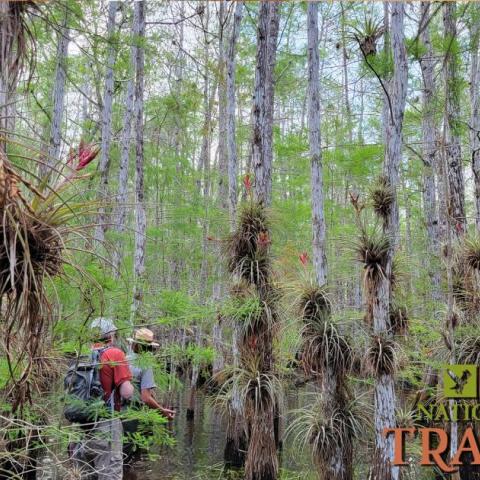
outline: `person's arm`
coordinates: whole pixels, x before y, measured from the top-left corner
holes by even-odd
[[[130,380],[126,380],[120,385],[119,390],[119,392],[121,397],[126,400],[130,400],[133,396],[134,392],[134,387]]]
[[[154,395],[155,382],[152,368],[147,368],[142,371],[141,381],[140,383],[141,395],[141,399],[143,403],[147,405],[151,408],[160,411],[163,415],[169,419],[173,419],[175,415],[175,411],[162,407],[160,403],[156,399]]]
[[[162,407],[155,398],[153,393],[153,389],[141,389],[141,398],[142,402],[149,406],[150,408],[159,410],[161,413],[169,419],[173,419],[175,416],[175,411]]]

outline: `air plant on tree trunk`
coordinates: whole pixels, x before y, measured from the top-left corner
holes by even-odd
[[[1,220],[0,241],[0,299],[2,306],[4,348],[10,375],[10,382],[7,387],[7,397],[11,401],[13,413],[22,409],[26,401],[31,401],[32,389],[35,385],[35,378],[41,378],[38,361],[46,342],[48,328],[51,324],[52,310],[46,291],[49,279],[61,274],[64,263],[69,261],[70,242],[75,235],[81,235],[81,227],[72,225],[90,206],[84,203],[67,203],[61,199],[61,193],[76,179],[81,177],[76,174],[95,158],[96,152],[91,147],[83,145],[78,155],[78,162],[74,169],[75,174],[69,177],[69,182],[62,182],[55,188],[47,192],[42,192],[40,187],[36,187],[23,176],[19,174],[4,154],[0,152],[0,216]]]
[[[359,421],[352,406],[351,397],[348,390],[346,376],[352,367],[353,355],[348,339],[341,334],[338,327],[331,318],[332,306],[325,288],[317,285],[313,280],[301,283],[296,301],[298,314],[303,323],[302,332],[301,358],[306,377],[315,379],[319,393],[315,404],[299,414],[296,421],[290,426],[290,431],[295,433],[296,439],[303,439],[303,444],[310,445],[314,462],[317,466],[320,478],[332,480],[347,480],[353,478],[352,457],[352,443],[359,430]],[[306,257],[301,255],[300,260],[306,269]]]
[[[264,206],[249,198],[240,212],[236,230],[231,235],[226,243],[226,254],[229,271],[237,282],[233,299],[238,303],[237,315],[235,323],[239,328],[237,339],[239,352],[239,365],[230,371],[230,380],[223,385],[221,392],[225,393],[230,387],[240,394],[246,424],[243,430],[247,433],[248,445],[245,462],[245,479],[250,480],[273,480],[277,478],[278,468],[274,423],[280,405],[281,391],[280,384],[275,374],[273,344],[278,329],[279,317],[277,306],[279,293],[272,279],[270,226],[267,212]],[[238,432],[239,428],[232,425],[228,432]],[[235,446],[240,445],[240,441],[236,440]],[[246,304],[253,308],[245,308]],[[231,318],[236,316],[231,313]]]
[[[13,117],[9,112],[14,103],[12,96],[15,91],[18,81],[26,63],[34,64],[35,55],[35,44],[29,23],[29,17],[38,7],[35,1],[0,1],[0,149],[5,152],[5,137],[11,128],[10,122]],[[33,68],[29,68],[32,73]]]
[[[472,324],[478,319],[478,313],[480,310],[480,236],[465,237],[457,248],[454,256],[455,260],[453,268],[453,290],[455,302],[466,318],[467,323]]]

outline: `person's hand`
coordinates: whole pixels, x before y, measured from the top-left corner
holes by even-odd
[[[175,414],[176,414],[175,410],[167,409],[169,408],[163,408],[161,411],[162,413],[167,419],[172,420],[175,418]]]

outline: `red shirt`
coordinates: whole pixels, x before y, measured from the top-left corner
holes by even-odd
[[[125,355],[123,351],[116,347],[106,347],[103,345],[95,345],[94,348],[108,348],[100,355],[100,381],[105,394],[103,399],[107,402],[109,399],[113,390],[115,389],[115,410],[120,412],[121,406],[121,399],[118,387],[124,382],[133,378]]]

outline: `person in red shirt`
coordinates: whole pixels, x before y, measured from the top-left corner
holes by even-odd
[[[114,345],[117,329],[112,320],[101,317],[94,320],[91,325],[94,343],[91,350],[99,350],[100,356],[100,365],[99,374],[104,394],[104,400],[107,407],[111,412],[108,417],[103,417],[97,421],[89,432],[82,446],[82,456],[87,460],[83,463],[92,463],[98,480],[123,480],[123,429],[121,419],[113,413],[121,410],[122,401],[131,399],[134,393],[134,388],[131,382],[132,375],[124,352]]]

